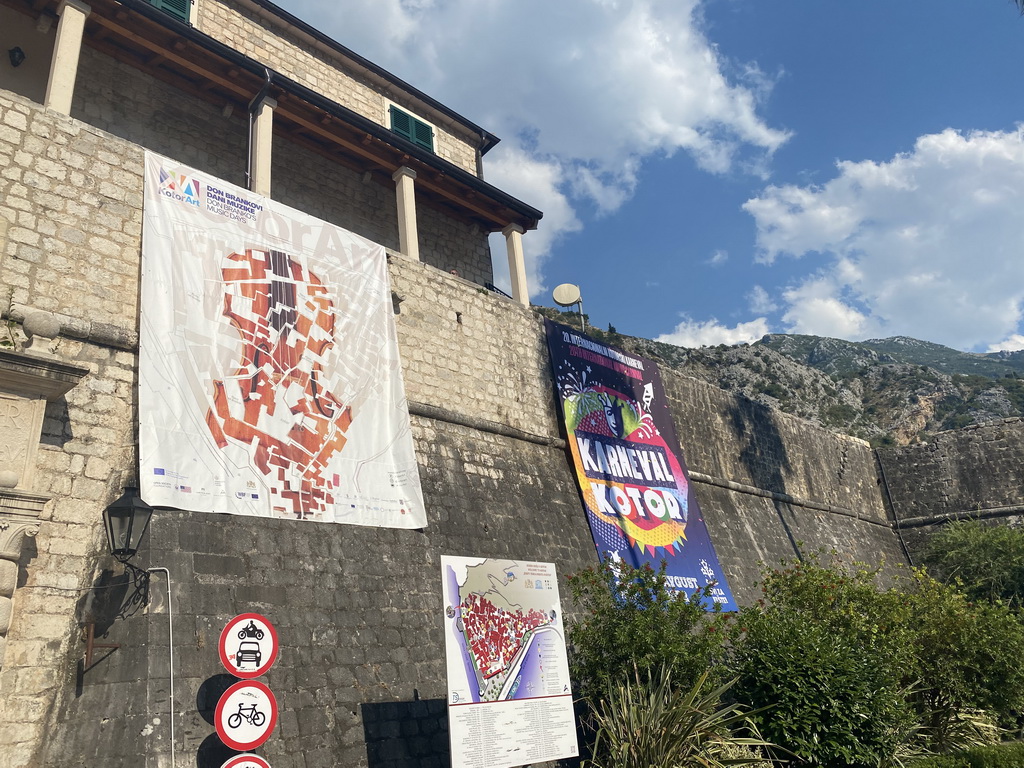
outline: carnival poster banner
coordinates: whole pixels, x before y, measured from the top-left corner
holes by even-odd
[[[401,373],[384,248],[335,226],[152,153],[147,153],[143,224],[139,394],[140,491],[148,504],[198,511],[397,528],[423,528],[426,520]]]
[[[717,604],[724,610],[737,610],[689,481],[657,366],[652,361],[609,347],[569,327],[544,320],[558,401],[580,490],[593,539],[601,557],[639,567],[647,563],[656,569],[665,561],[668,586],[689,595],[712,584],[710,608]]]

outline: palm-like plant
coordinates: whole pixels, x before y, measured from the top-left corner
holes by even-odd
[[[593,756],[587,768],[723,768],[727,766],[757,766],[767,760],[756,753],[759,748],[773,745],[761,739],[749,716],[757,712],[748,711],[738,704],[722,704],[722,697],[731,686],[731,682],[709,692],[701,693],[706,673],[691,687],[679,690],[673,683],[671,669],[663,667],[648,678],[638,673],[633,680],[608,686],[605,696],[592,703],[596,737]]]

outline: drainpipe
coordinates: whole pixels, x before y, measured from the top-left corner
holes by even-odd
[[[246,187],[248,190],[252,190],[253,169],[254,161],[253,151],[254,137],[255,115],[257,109],[267,95],[272,84],[272,75],[269,67],[264,67],[265,71],[265,81],[261,89],[252,100],[248,103],[248,131],[247,154]]]

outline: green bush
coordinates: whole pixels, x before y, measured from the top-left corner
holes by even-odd
[[[975,711],[989,711],[1004,724],[1010,724],[1024,707],[1024,670],[1021,665],[1024,654],[1024,627],[1016,615],[1003,605],[972,601],[953,585],[946,585],[917,570],[905,591],[915,656],[912,672],[918,681],[914,695],[926,736],[933,748],[942,751],[980,741],[995,741],[999,736],[992,727],[985,728]]]
[[[965,753],[967,764],[971,768],[1021,768],[1024,764],[1024,744],[1018,743],[1010,743],[972,749]]]
[[[755,708],[771,706],[771,711],[756,718],[763,736],[792,752],[808,765],[826,768],[876,768],[894,759],[911,737],[915,722],[903,682],[903,671],[912,665],[908,629],[908,610],[898,592],[878,590],[874,571],[823,565],[817,557],[764,572],[762,601],[741,611],[734,635],[733,660],[740,677],[734,692],[738,700]]]
[[[566,627],[570,648],[570,666],[577,696],[588,700],[603,695],[608,686],[630,679],[636,672],[648,676],[661,667],[669,669],[678,685],[691,686],[709,669],[708,685],[713,687],[721,681],[721,668],[713,663],[721,656],[727,618],[719,613],[708,613],[703,606],[709,599],[707,592],[698,592],[688,599],[684,594],[670,591],[666,585],[664,564],[658,572],[648,566],[637,568],[624,564],[607,564],[584,570],[568,578],[569,588],[580,617]]]
[[[1002,600],[1019,609],[1024,601],[1024,529],[1000,525],[992,526],[974,520],[949,523],[933,536],[922,560],[931,574],[945,583],[951,583],[958,580],[972,599],[992,602]]]
[[[913,762],[909,768],[971,768],[970,764],[965,758],[958,756],[940,755]]]
[[[971,749],[957,754],[931,757],[911,763],[910,768],[1021,768],[1024,764],[1024,743],[1013,742]]]

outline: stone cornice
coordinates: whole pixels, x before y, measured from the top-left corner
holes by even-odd
[[[38,355],[15,352],[8,350],[0,350],[0,387],[6,391],[28,398],[43,398],[49,401],[54,400],[70,391],[83,377],[89,373],[89,369]]]

